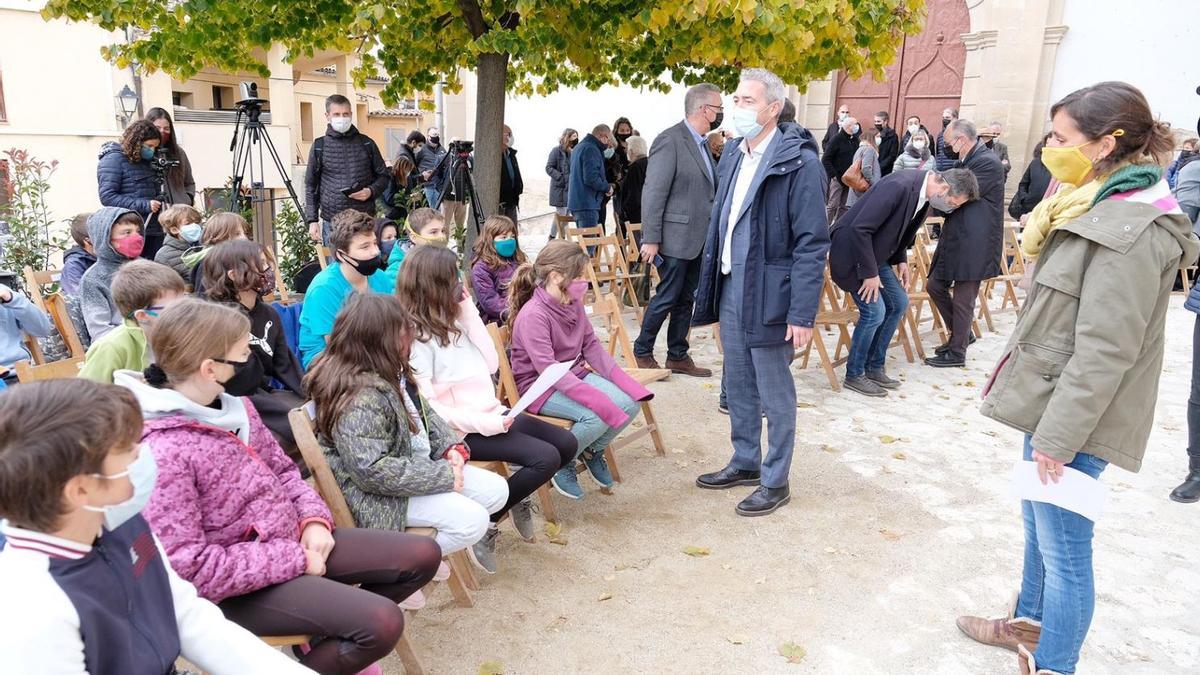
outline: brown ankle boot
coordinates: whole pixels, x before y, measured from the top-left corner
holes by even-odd
[[[698,377],[711,377],[713,372],[709,369],[697,366],[689,355],[679,360],[668,359],[665,363],[665,367],[675,373]]]
[[[1000,647],[1016,652],[1019,646],[1026,646],[1031,652],[1036,650],[1040,637],[1040,624],[1025,618],[1008,618],[988,619],[971,616],[962,616],[957,619],[956,624],[963,633],[972,639],[983,644]]]
[[[653,355],[649,355],[643,356],[639,355],[635,355],[636,366],[640,369],[660,369],[663,367],[658,364]]]
[[[1038,669],[1032,651],[1022,645],[1018,647],[1018,662],[1020,675],[1063,675],[1060,673],[1047,669]]]

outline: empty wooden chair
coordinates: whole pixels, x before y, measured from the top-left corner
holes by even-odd
[[[20,361],[12,365],[19,382],[26,383],[41,380],[61,379],[78,377],[83,361],[83,357],[75,357],[43,364],[36,364],[26,361]]]

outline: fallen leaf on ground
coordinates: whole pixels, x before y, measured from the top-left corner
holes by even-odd
[[[715,384],[711,383],[702,383],[702,387],[706,390],[711,391],[715,390],[716,386]]]
[[[835,447],[830,445],[824,444],[821,448],[824,452],[831,453],[837,453],[839,450]]]
[[[612,581],[616,579],[616,575],[610,574],[611,575],[606,575],[604,578],[605,581]]]
[[[754,583],[757,584],[764,584],[766,580],[765,576],[755,580]]]
[[[894,459],[901,460],[906,460],[907,456],[903,452],[897,451],[891,454]]]
[[[598,602],[601,602],[609,600],[613,598],[613,595],[610,593],[605,593],[598,598]]]
[[[797,408],[806,409],[814,408],[817,407],[813,404],[801,401],[797,401]]]
[[[740,635],[732,635],[726,637],[727,641],[735,645],[742,645],[746,643],[748,639],[746,636]]]
[[[631,426],[638,428],[644,426],[643,422],[639,420],[633,422]]]
[[[559,627],[567,623],[568,622],[568,618],[564,616],[559,616],[546,626],[546,630],[558,631]]]
[[[732,569],[732,565],[730,564],[722,564],[722,568],[726,570],[728,570]]]
[[[798,664],[806,657],[807,653],[802,646],[789,642],[779,645],[778,653],[786,659],[788,663],[794,664]]]
[[[562,526],[556,523],[551,523],[549,522],[545,524],[545,532],[550,542],[554,544],[565,545],[569,542],[562,536]]]
[[[693,546],[688,546],[683,549],[684,554],[694,557],[702,557],[707,556],[711,553],[710,548]]]
[[[899,533],[886,529],[881,529],[880,532],[885,539],[892,541],[896,541],[900,539],[903,535]]]
[[[881,443],[886,445],[896,443],[898,439],[892,436],[888,435],[880,435],[879,439]]]
[[[479,675],[504,675],[504,669],[502,664],[497,661],[488,661],[481,664],[479,668]]]
[[[825,553],[831,554],[835,554],[837,552],[836,548],[832,547],[827,547],[824,549]]]

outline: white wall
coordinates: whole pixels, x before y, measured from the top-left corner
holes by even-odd
[[[1155,113],[1174,127],[1195,130],[1200,111],[1200,98],[1195,91],[1200,82],[1200,42],[1195,36],[1198,3],[1194,0],[1146,0],[1132,4],[1124,0],[1067,0],[1062,21],[1069,28],[1059,48],[1051,91],[1051,100],[1057,100],[1076,89],[1107,80],[1123,80],[1142,90]]]

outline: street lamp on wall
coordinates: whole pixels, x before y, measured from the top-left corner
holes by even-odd
[[[138,95],[126,84],[116,97],[118,103],[121,111],[122,122],[123,126],[128,126],[137,110],[138,102]]]

